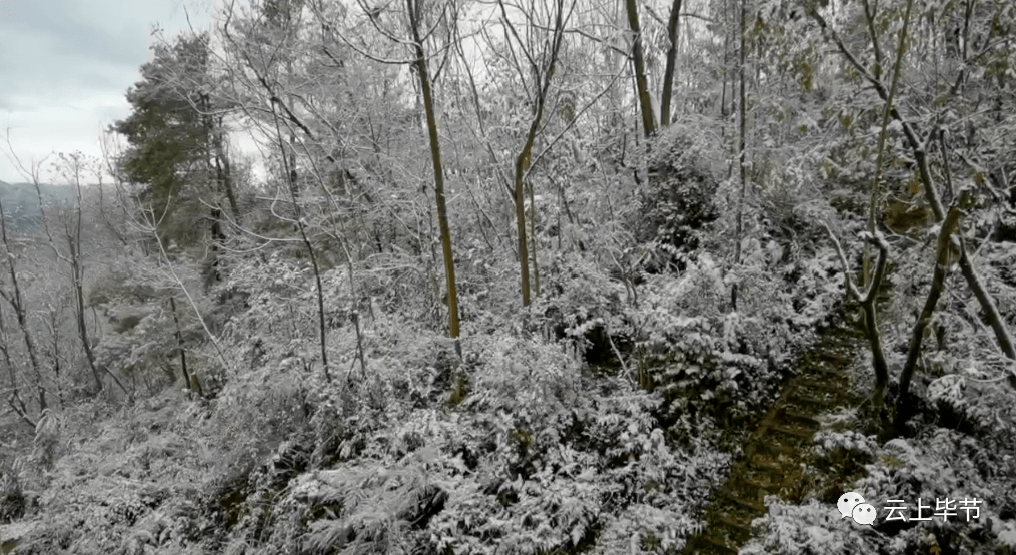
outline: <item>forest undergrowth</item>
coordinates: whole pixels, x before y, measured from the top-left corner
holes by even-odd
[[[252,0],[204,3],[214,24],[170,37],[153,28],[152,56],[124,96],[130,113],[105,128],[101,161],[76,151],[44,167],[16,154],[10,133],[0,150],[25,183],[0,186],[0,555],[308,555],[401,553],[423,555],[675,554],[704,526],[706,506],[740,459],[752,428],[826,329],[852,327],[866,334],[850,372],[859,402],[796,416],[809,426],[775,432],[802,438],[824,421],[811,449],[798,453],[803,483],[785,498],[771,497],[746,553],[1012,554],[1016,549],[1016,339],[1016,143],[1016,3],[1009,0],[843,2],[577,0],[346,2],[334,0]],[[853,490],[882,509],[888,500],[979,499],[977,520],[878,521],[865,527],[837,518],[838,495]],[[62,202],[48,202],[48,180],[60,184]]]
[[[700,526],[703,505],[722,482],[750,424],[778,392],[796,357],[814,342],[817,328],[829,325],[842,296],[840,269],[832,251],[785,242],[764,230],[743,242],[743,264],[725,269],[726,248],[709,234],[733,223],[723,215],[699,224],[643,229],[646,240],[628,247],[658,269],[622,279],[593,252],[545,253],[541,295],[527,311],[512,310],[502,275],[511,270],[488,258],[463,267],[463,313],[461,355],[433,322],[441,316],[415,291],[428,286],[421,273],[394,264],[361,271],[358,285],[370,305],[350,303],[347,267],[340,265],[322,272],[326,306],[347,309],[328,313],[330,351],[339,354],[325,375],[315,359],[314,294],[305,262],[285,248],[233,260],[229,276],[208,298],[243,298],[242,303],[210,303],[206,321],[216,333],[226,370],[214,373],[215,348],[205,342],[188,356],[192,368],[205,368],[203,396],[155,381],[134,403],[115,408],[98,399],[41,419],[30,455],[17,457],[4,473],[20,519],[32,523],[19,542],[17,553],[519,553],[675,553]],[[111,364],[165,364],[173,358],[173,338],[158,333],[173,323],[165,312],[149,311],[136,318],[97,353]],[[112,313],[135,313],[147,294],[134,272],[111,273],[92,298]],[[672,186],[686,186],[695,170],[707,175],[687,143],[675,145]],[[674,208],[659,202],[658,222],[674,222]],[[720,214],[725,202],[722,185],[708,201]],[[731,284],[740,289],[739,310],[729,310]],[[352,309],[358,311],[359,334],[349,323]],[[683,214],[694,195],[681,194]]]
[[[82,400],[42,415],[34,432],[3,459],[0,505],[19,554],[513,553],[677,553],[701,525],[710,494],[721,486],[751,427],[824,327],[846,325],[842,263],[816,219],[835,219],[845,234],[862,228],[858,217],[797,192],[775,189],[745,209],[755,223],[740,245],[741,264],[728,265],[737,183],[716,179],[715,154],[697,133],[679,126],[658,142],[655,190],[620,214],[615,233],[583,236],[590,248],[542,253],[542,294],[524,311],[512,306],[511,265],[472,249],[461,269],[462,336],[458,345],[441,331],[441,309],[428,294],[428,276],[393,252],[359,268],[354,297],[348,265],[335,264],[321,271],[331,361],[326,373],[317,354],[314,275],[300,250],[283,244],[230,258],[227,277],[194,302],[203,318],[176,318],[151,284],[157,269],[125,258],[89,291],[89,303],[110,316],[114,327],[96,350],[97,359],[130,379],[134,401]],[[869,423],[879,420],[849,406],[832,413],[812,452],[800,455],[812,482],[802,500],[769,499],[769,515],[755,523],[761,542],[745,552],[814,553],[860,548],[873,553],[1005,553],[1014,543],[1012,404],[986,379],[998,366],[977,319],[947,316],[967,306],[955,295],[942,321],[950,344],[928,354],[928,369],[917,382],[924,404],[902,436]],[[852,529],[836,518],[834,492],[850,487],[867,497],[968,496],[986,500],[979,522]],[[905,352],[908,318],[930,271],[925,253],[915,247],[896,257],[886,287],[890,300],[882,323],[890,365],[898,367]],[[202,388],[179,388],[173,369],[183,343]],[[859,353],[855,370],[859,390],[871,387],[866,353]],[[179,280],[200,281],[201,266],[178,264]],[[738,310],[731,309],[731,286],[738,289]]]
[[[918,383],[917,408],[908,420],[891,424],[874,413],[869,403],[874,386],[869,351],[861,351],[847,370],[854,389],[855,402],[848,406],[832,407],[819,418],[823,429],[814,437],[812,448],[801,455],[804,483],[796,499],[766,498],[768,514],[752,523],[756,539],[741,550],[742,554],[778,553],[801,554],[840,552],[938,555],[947,554],[1008,554],[1016,552],[1016,441],[1011,391],[1003,385],[1009,363],[998,353],[992,336],[969,298],[954,292],[935,320],[941,326],[925,335],[926,353]],[[885,287],[888,296],[880,322],[890,368],[902,368],[912,331],[913,317],[921,308],[914,292],[926,290],[932,273],[926,248],[903,249]],[[873,526],[863,526],[841,516],[836,502],[845,492],[857,492],[880,512]],[[988,273],[1005,272],[1007,243],[986,244],[983,255]],[[997,277],[996,293],[1001,300],[1011,298],[1011,283]],[[900,394],[895,380],[888,389],[891,407]],[[962,276],[954,276],[948,287],[961,292]],[[907,506],[909,511],[889,513],[888,506]],[[918,503],[923,504],[923,521],[916,520]],[[885,518],[890,514],[908,516],[907,520]]]
[[[723,181],[710,197],[699,190],[711,171],[688,130],[678,129],[656,163],[661,189],[625,255],[640,257],[637,275],[623,273],[624,264],[584,251],[544,253],[542,295],[524,312],[510,307],[509,268],[479,254],[463,267],[461,355],[439,328],[440,312],[417,291],[429,287],[423,273],[386,259],[357,273],[361,304],[351,302],[348,266],[337,265],[322,272],[329,330],[329,351],[336,354],[326,375],[316,357],[314,279],[299,251],[283,246],[231,260],[229,276],[198,301],[217,343],[204,342],[196,321],[175,321],[160,306],[143,268],[114,269],[90,293],[90,303],[116,316],[117,328],[97,351],[98,358],[137,378],[133,404],[92,398],[43,415],[20,454],[4,458],[2,510],[18,535],[17,554],[268,553],[676,553],[701,526],[703,509],[737,457],[749,431],[823,327],[844,325],[843,266],[815,223],[814,202],[782,203],[774,196],[751,208],[760,223],[742,243],[742,264],[726,267],[729,246],[715,239],[730,231],[734,182]],[[1013,446],[1004,394],[982,380],[995,366],[973,320],[944,319],[951,345],[928,355],[936,373],[921,377],[922,409],[900,438],[851,406],[832,413],[812,452],[800,454],[812,481],[803,500],[769,499],[769,515],[755,523],[760,540],[745,552],[814,553],[850,548],[882,553],[1007,552],[1013,538]],[[868,497],[971,496],[986,501],[979,522],[852,529],[836,518],[835,491],[850,487]],[[891,299],[883,321],[891,364],[899,365],[914,297],[904,292],[923,287],[927,259],[915,248],[897,258],[886,287]],[[131,374],[137,367],[164,368],[174,362],[180,340],[188,342],[192,372],[202,369],[202,394],[173,385],[173,373]],[[693,224],[680,220],[694,200],[708,203],[707,217]],[[854,369],[858,389],[871,387],[865,352]],[[840,211],[841,227],[848,232],[862,225],[847,211]],[[739,287],[738,311],[730,308],[731,285]]]

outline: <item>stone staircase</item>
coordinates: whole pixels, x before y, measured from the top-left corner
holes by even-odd
[[[799,361],[796,375],[784,386],[781,396],[773,405],[750,436],[741,458],[734,464],[727,482],[717,491],[705,512],[705,525],[703,531],[689,539],[682,554],[733,555],[752,537],[752,520],[766,515],[764,499],[768,494],[788,498],[801,491],[804,455],[819,427],[815,415],[851,402],[848,370],[855,356],[866,352],[866,344],[855,330],[832,328],[825,331],[818,344]]]

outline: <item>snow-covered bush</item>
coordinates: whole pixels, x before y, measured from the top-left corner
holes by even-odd
[[[633,223],[636,239],[650,246],[653,256],[647,265],[648,269],[659,271],[675,265],[683,267],[685,257],[699,246],[706,226],[719,216],[714,199],[722,166],[723,152],[719,138],[700,121],[671,125],[656,138],[647,161],[651,177],[639,198],[640,208],[632,213],[638,219]]]

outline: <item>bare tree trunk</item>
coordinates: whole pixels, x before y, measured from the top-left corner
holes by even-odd
[[[304,245],[307,249],[315,279],[320,347],[323,368],[326,381],[331,382],[327,353],[326,332],[323,297],[323,288],[320,275],[320,271],[315,250],[306,232],[306,225],[299,202],[297,190],[295,166],[290,166],[291,161],[295,162],[295,150],[293,146],[294,136],[290,136],[291,159],[286,152],[286,145],[283,141],[278,115],[273,109],[272,113],[278,142],[284,170],[288,177],[291,200],[294,205],[296,225]]]
[[[514,196],[521,280],[522,306],[529,306],[531,299],[531,293],[528,244],[525,217],[524,177],[529,165],[529,157],[532,142],[528,139],[516,161],[515,166]],[[530,128],[532,134],[537,125],[535,119]]]
[[[74,238],[68,235],[67,239],[69,244],[75,306],[75,318],[79,335],[88,364],[99,391],[103,389],[100,373],[97,367],[94,354],[88,335],[85,320],[85,311],[82,282],[83,278],[83,272],[80,262],[80,244],[76,245]],[[80,241],[80,207],[77,216],[78,222],[77,241]]]
[[[22,420],[34,428],[36,424],[28,415],[28,409],[20,393],[20,389],[14,363],[10,355],[9,346],[9,338],[4,321],[2,310],[0,308],[0,341],[2,341],[2,345],[0,345],[5,363],[8,369],[10,384],[10,390],[11,394],[7,401],[9,405]]]
[[[724,120],[732,111],[727,109],[727,99],[728,81],[731,81],[729,65],[730,57],[730,37],[728,21],[729,13],[727,0],[723,1],[723,22],[724,36],[723,67],[722,65],[723,80],[721,98],[720,115]],[[731,83],[730,88],[731,103],[733,96],[733,83]],[[723,131],[727,127],[723,125]]]
[[[864,313],[865,321],[876,381],[873,396],[873,405],[877,411],[882,408],[885,394],[889,379],[888,365],[885,357],[878,324],[875,303],[879,289],[884,278],[885,270],[888,257],[888,245],[881,233],[871,234],[865,234],[866,240],[878,249],[879,255],[874,276],[863,295],[855,286],[850,276],[851,272],[846,256],[836,236],[828,225],[824,224],[842,264],[845,277],[845,284],[848,299],[854,299],[858,301]]]
[[[445,270],[449,324],[449,336],[454,339],[459,338],[459,318],[453,253],[446,209],[442,163],[436,118],[434,111],[430,80],[428,75],[426,59],[419,27],[422,14],[422,0],[406,0],[407,11],[415,50],[417,72],[421,87],[421,93],[427,125],[432,165],[434,175],[435,197]]]
[[[747,187],[746,158],[746,99],[745,76],[746,50],[745,23],[746,17],[746,0],[741,0],[739,62],[739,163],[740,191],[736,219],[735,265],[741,264],[741,244],[743,236],[743,208]],[[737,311],[738,290],[736,282],[731,287],[731,306],[733,311]]]
[[[54,380],[56,387],[58,400],[62,410],[64,407],[65,401],[62,388],[61,379],[61,365],[60,342],[58,323],[58,312],[56,307],[50,307],[50,325],[53,342],[53,368]]]
[[[679,18],[683,0],[673,0],[671,11],[668,22],[668,31],[669,47],[667,52],[660,109],[660,126],[664,128],[669,127],[671,120],[671,108],[674,76],[678,47]]]
[[[944,289],[944,283],[959,247],[959,243],[952,240],[952,236],[959,223],[962,211],[960,207],[965,203],[968,193],[964,190],[964,195],[951,207],[939,233],[937,244],[936,260],[931,287],[924,306],[912,332],[906,361],[900,376],[900,387],[897,405],[897,414],[905,419],[911,404],[909,398],[909,389],[923,342],[924,331],[931,322],[935,309]]]
[[[642,39],[639,20],[637,0],[625,0],[628,21],[630,30],[633,34],[633,59],[637,92],[639,98],[644,134],[648,138],[655,134],[656,129],[650,94],[648,87],[642,44]]]
[[[101,389],[101,382],[95,361],[95,357],[89,339],[85,322],[85,306],[83,292],[83,284],[84,270],[81,259],[82,213],[82,204],[81,185],[79,177],[79,168],[77,160],[74,160],[74,182],[77,200],[75,210],[75,229],[73,236],[68,233],[67,238],[69,249],[75,299],[75,306],[76,318],[80,337],[89,367]]]
[[[533,250],[532,255],[534,284],[534,296],[539,297],[540,293],[540,278],[538,258],[538,242],[535,227],[536,210],[535,206],[534,187],[531,181],[528,186],[530,202],[530,232]]]
[[[912,2],[909,1],[904,16],[904,22],[899,37],[890,90],[886,98],[882,118],[875,166],[874,177],[871,187],[868,218],[868,231],[874,235],[877,209],[877,202],[881,188],[881,179],[888,125],[902,70],[902,62],[906,47]],[[867,1],[864,6],[876,57],[876,76],[881,70],[881,53],[878,39],[872,19]],[[863,262],[863,277],[866,283],[869,278],[870,254],[866,247]]]
[[[214,141],[217,177],[221,184],[227,198],[234,221],[238,222],[242,222],[242,216],[239,209],[231,169],[230,162],[224,146],[221,128],[221,117],[220,124],[214,131],[213,141]]]
[[[535,105],[532,118],[523,144],[515,161],[514,170],[514,194],[520,265],[523,306],[528,306],[531,301],[528,243],[526,230],[525,199],[525,190],[532,160],[532,152],[542,121],[564,34],[565,12],[564,0],[555,0],[555,19],[550,48],[544,68],[537,66],[535,60],[543,57],[535,56],[521,40],[506,12],[504,3],[499,0],[503,24],[508,27],[519,42],[520,47],[525,53],[531,64],[529,69],[534,76]],[[536,266],[535,201],[531,182],[529,192],[532,213],[530,227],[533,243],[533,262],[537,281],[536,286],[537,295],[539,294],[538,273]]]

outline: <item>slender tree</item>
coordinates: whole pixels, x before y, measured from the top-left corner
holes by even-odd
[[[632,59],[634,68],[636,87],[639,100],[643,131],[646,138],[653,136],[656,131],[656,125],[646,73],[642,40],[642,33],[640,25],[637,0],[625,0],[625,6],[627,14],[629,29],[632,34]]]
[[[48,408],[47,389],[43,375],[41,362],[39,357],[37,344],[34,337],[34,333],[28,322],[28,314],[16,266],[16,256],[12,248],[12,243],[8,237],[6,217],[2,201],[0,204],[0,238],[4,247],[6,263],[10,278],[11,290],[0,287],[0,296],[13,310],[27,350],[32,369],[36,377],[37,399],[40,413]]]
[[[900,421],[905,420],[913,403],[909,397],[909,389],[921,350],[925,330],[931,323],[937,305],[944,291],[946,278],[959,250],[959,243],[953,236],[959,225],[962,207],[969,204],[969,190],[964,190],[961,195],[951,207],[939,231],[932,282],[926,301],[912,331],[907,357],[900,375],[900,385],[897,406],[897,414],[901,416]]]
[[[671,109],[674,79],[678,50],[678,36],[680,20],[680,14],[682,7],[682,0],[673,0],[667,26],[668,47],[667,51],[660,104],[660,126],[664,128],[669,127],[671,120]]]
[[[747,190],[746,128],[746,98],[745,75],[746,53],[746,17],[747,9],[746,4],[747,0],[741,0],[740,20],[739,29],[740,33],[739,54],[739,146],[738,151],[740,190],[737,209],[736,224],[735,264],[741,264],[741,245],[743,237],[743,217],[744,203]],[[737,283],[731,285],[731,308],[736,312],[738,294]]]
[[[437,124],[424,45],[420,27],[423,16],[423,0],[406,0],[407,15],[415,59],[416,74],[419,81],[428,134],[434,181],[435,200],[444,264],[449,327],[449,336],[456,340],[459,336],[459,319],[454,260],[450,229],[448,221],[444,185],[444,175]]]
[[[528,64],[528,72],[520,64],[515,68],[521,77],[528,73],[534,76],[531,95],[532,115],[523,143],[514,162],[513,194],[515,209],[521,279],[522,305],[527,306],[531,303],[530,259],[527,236],[525,208],[525,194],[536,138],[542,126],[551,83],[562,47],[566,24],[575,6],[574,0],[567,9],[564,0],[555,0],[552,32],[545,42],[535,37],[526,42],[509,17],[502,0],[498,0],[502,18],[502,24],[510,31],[510,35]],[[538,295],[538,268],[536,260],[535,207],[532,185],[529,182],[530,204],[531,208],[530,231],[533,241],[533,268],[537,279],[536,286]],[[526,18],[532,22],[536,16],[530,12]],[[544,51],[538,51],[539,43],[544,43]]]
[[[872,279],[863,293],[855,286],[851,277],[851,270],[839,241],[829,226],[824,223],[843,267],[847,300],[857,302],[863,311],[875,377],[875,387],[872,397],[872,405],[878,411],[883,407],[884,397],[889,381],[889,370],[878,325],[878,319],[876,309],[876,299],[884,277],[888,258],[889,245],[881,233],[871,234],[865,232],[861,237],[878,249],[879,254]]]

